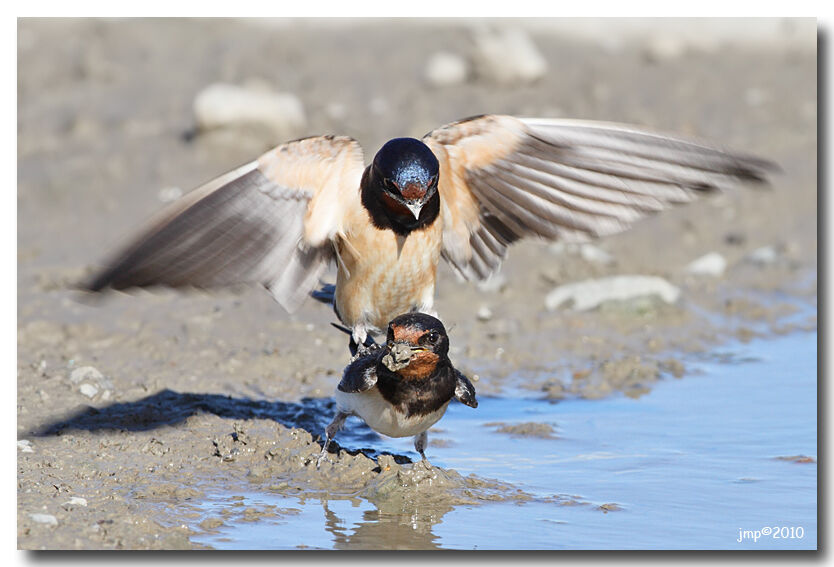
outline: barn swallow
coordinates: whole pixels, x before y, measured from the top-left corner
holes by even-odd
[[[93,291],[155,285],[208,287],[247,282],[263,284],[283,307],[292,312],[314,289],[330,262],[336,262],[337,278],[332,299],[337,317],[351,330],[354,347],[380,333],[394,316],[411,311],[433,313],[436,273],[441,256],[466,280],[485,280],[499,270],[509,245],[527,236],[569,242],[619,233],[641,218],[710,191],[728,188],[740,181],[763,182],[776,165],[766,160],[625,125],[585,121],[521,118],[499,115],[481,115],[443,126],[420,139],[396,138],[384,144],[366,168],[360,146],[353,138],[327,135],[288,142],[183,196],[160,213],[139,236],[84,286]]]
[[[423,313],[415,312],[400,315],[389,323],[386,346],[374,345],[357,355],[345,369],[335,394],[338,412],[326,429],[326,437],[319,461],[325,456],[329,444],[349,416],[359,416],[373,430],[390,437],[403,437],[414,436],[414,447],[424,461],[428,429],[442,417],[453,397],[473,409],[478,406],[473,385],[466,377],[454,368],[448,356],[449,340],[443,324],[436,318]]]

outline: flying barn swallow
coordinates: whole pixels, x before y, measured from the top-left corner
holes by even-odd
[[[334,396],[338,410],[336,415],[326,429],[326,437],[319,461],[325,456],[329,444],[349,416],[359,416],[373,430],[391,437],[403,437],[414,436],[414,447],[424,460],[428,429],[443,416],[452,398],[474,408],[478,406],[474,387],[468,379],[454,368],[448,357],[449,339],[443,324],[437,319],[427,314],[414,312],[398,316],[388,325],[386,346],[375,345],[357,356],[345,369]]]
[[[466,280],[486,280],[500,268],[509,245],[526,236],[565,241],[581,241],[622,231],[644,216],[742,181],[763,182],[776,165],[768,161],[630,126],[588,121],[519,118],[484,114],[446,125],[420,139],[397,138],[385,143],[366,168],[360,144],[346,136],[319,136],[288,142],[189,193],[162,211],[139,236],[84,287],[94,291],[154,285],[211,287],[246,282],[263,284],[283,307],[292,312],[312,292],[331,260],[338,266],[333,302],[336,315],[351,331],[354,346],[381,332],[392,318],[411,310],[432,313],[437,269],[441,256]]]

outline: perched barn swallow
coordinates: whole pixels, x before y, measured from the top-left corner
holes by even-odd
[[[712,190],[724,189],[740,181],[762,182],[775,166],[769,161],[629,126],[585,121],[516,118],[502,115],[483,115],[448,124],[421,138],[396,138],[385,144],[366,168],[359,143],[349,137],[319,136],[289,142],[183,196],[165,210],[137,238],[84,287],[94,291],[154,285],[207,287],[246,282],[262,283],[282,306],[292,312],[316,287],[320,276],[332,260],[338,265],[333,301],[337,316],[352,332],[353,346],[382,331],[393,317],[412,310],[433,313],[436,273],[441,256],[466,280],[486,280],[499,269],[509,245],[526,236],[574,242],[621,232],[642,217]]]
[[[403,437],[414,436],[414,447],[424,460],[428,429],[443,416],[452,398],[474,408],[478,407],[474,388],[470,381],[454,368],[448,357],[449,341],[445,328],[439,320],[427,314],[415,312],[398,316],[389,323],[386,346],[374,345],[355,357],[345,370],[335,393],[338,412],[326,429],[326,438],[319,461],[326,455],[328,445],[342,426],[347,417],[354,415],[360,417],[373,430],[391,437]]]

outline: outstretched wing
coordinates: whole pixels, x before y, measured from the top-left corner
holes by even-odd
[[[475,408],[479,407],[476,398],[476,393],[473,385],[466,376],[465,376],[456,369],[454,371],[456,379],[455,398],[462,403],[470,407]]]
[[[315,286],[333,253],[331,240],[342,231],[342,221],[348,208],[360,206],[358,189],[363,169],[363,157],[359,143],[348,137],[321,136],[289,142],[268,152],[255,161],[230,172],[189,193],[162,211],[133,242],[111,260],[106,268],[83,286],[93,291],[155,285],[211,287],[242,283],[260,283],[266,286],[281,305],[292,312]]]
[[[759,158],[727,152],[717,148],[624,125],[570,120],[526,119],[495,115],[484,115],[443,126],[422,138],[440,160],[439,191],[442,199],[443,255],[464,278],[483,280],[499,269],[508,245],[521,238],[531,236],[568,241],[581,241],[622,231],[642,217],[675,204],[689,202],[704,192],[726,188],[740,181],[764,182],[768,172],[777,169],[775,164]]]

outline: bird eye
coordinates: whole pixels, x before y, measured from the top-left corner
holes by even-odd
[[[430,343],[431,344],[436,344],[440,338],[439,333],[438,333],[434,331],[430,331],[425,337],[426,342]]]

